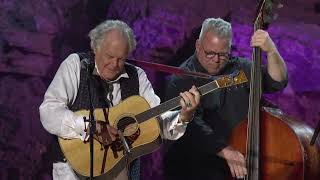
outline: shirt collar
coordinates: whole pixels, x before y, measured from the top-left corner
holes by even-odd
[[[125,71],[121,73],[116,79],[111,81],[107,80],[104,80],[110,83],[114,83],[117,82],[122,78],[129,78],[129,76],[126,71]],[[100,74],[97,68],[97,66],[95,63],[95,67],[92,73],[94,75],[100,76]]]

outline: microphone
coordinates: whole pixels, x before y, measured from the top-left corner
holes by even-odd
[[[83,61],[81,62],[83,62],[87,65],[90,65],[94,63],[91,61],[89,60],[91,59],[85,58],[81,60]]]
[[[92,61],[88,58],[84,58],[80,61],[82,62],[82,67],[86,68],[88,73],[92,73],[94,68],[94,62]]]
[[[124,150],[125,155],[129,155],[131,152],[130,148],[126,140],[125,139],[125,138],[122,131],[120,130],[118,130],[118,133],[122,143]]]

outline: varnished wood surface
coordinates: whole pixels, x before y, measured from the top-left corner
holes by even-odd
[[[277,109],[265,108],[261,113],[261,137],[260,146],[261,150],[260,154],[261,162],[261,179],[266,180],[304,180],[316,180],[320,179],[320,144],[318,140],[313,147],[309,145],[314,130],[310,127],[303,123],[287,116]],[[230,139],[230,145],[244,154],[246,154],[247,126],[248,121],[244,120],[234,129]]]
[[[64,154],[68,162],[77,173],[83,176],[90,176],[90,153],[89,143],[85,143],[79,139],[74,139],[68,140],[59,138],[59,143]],[[156,117],[139,124],[140,132],[139,136],[132,145],[132,153],[129,159],[131,161],[140,156],[149,153],[158,148],[161,141],[160,134],[160,128]],[[101,169],[105,150],[100,148],[102,147],[98,141],[94,140],[94,176],[99,176],[103,174],[108,178],[112,178],[125,167],[125,159],[122,151],[118,151],[118,158],[114,158],[111,148],[108,148],[107,153],[107,158],[105,166],[104,173],[101,174]],[[110,108],[109,121],[111,126],[116,126],[117,121],[126,116],[132,117],[151,108],[144,98],[137,96],[132,96],[127,99],[118,105]],[[104,119],[103,113],[102,109],[96,109],[94,112],[96,120],[100,120]],[[89,111],[85,110],[76,112],[77,115],[88,116]]]

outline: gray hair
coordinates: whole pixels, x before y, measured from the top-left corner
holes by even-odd
[[[99,48],[101,43],[104,38],[105,34],[111,30],[115,29],[119,30],[124,34],[127,39],[129,47],[129,53],[133,51],[136,47],[136,42],[135,37],[133,31],[125,22],[118,20],[106,20],[97,26],[89,32],[89,36],[91,41],[90,44],[92,50],[97,49]]]
[[[199,37],[199,39],[202,39],[204,34],[207,32],[213,32],[219,36],[220,38],[224,38],[228,40],[229,42],[229,47],[231,47],[232,39],[232,31],[231,24],[228,22],[220,18],[209,18],[205,19],[202,25],[201,31]]]

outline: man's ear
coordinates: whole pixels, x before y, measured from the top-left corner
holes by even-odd
[[[201,40],[197,39],[195,45],[197,53],[201,52],[200,51],[200,41]]]

